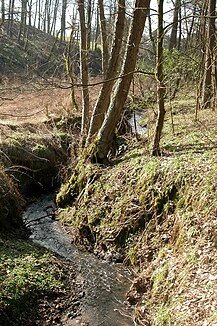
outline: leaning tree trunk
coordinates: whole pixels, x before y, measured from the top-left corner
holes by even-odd
[[[111,54],[108,66],[107,72],[104,78],[104,83],[102,87],[96,103],[93,112],[90,123],[90,126],[88,135],[87,144],[91,142],[92,139],[96,134],[100,128],[104,119],[105,114],[107,111],[109,106],[111,94],[115,81],[115,77],[117,76],[117,72],[119,64],[119,60],[121,48],[124,29],[125,15],[125,0],[118,0],[118,11],[115,28],[115,32]]]
[[[155,132],[154,137],[153,147],[152,151],[152,155],[157,156],[161,155],[160,148],[160,140],[163,127],[165,112],[164,103],[165,87],[163,81],[163,37],[164,33],[163,24],[163,1],[165,0],[158,0],[158,32],[157,53],[157,76],[156,74],[158,84],[157,88],[158,102],[158,115]]]
[[[149,11],[150,0],[136,0],[134,9],[133,18],[131,24],[127,47],[123,65],[122,70],[122,77],[117,84],[115,91],[106,116],[102,125],[101,129],[99,131],[97,141],[94,150],[94,155],[98,161],[102,161],[106,160],[107,156],[115,131],[117,125],[123,111],[124,104],[127,98],[130,86],[135,68],[136,64],[139,47],[145,25],[145,21]]]
[[[89,101],[88,80],[88,65],[87,58],[88,60],[87,43],[87,35],[85,21],[84,0],[78,0],[79,21],[80,25],[80,68],[81,72],[82,90],[82,124],[81,131],[82,135],[87,134],[87,132],[89,124]]]

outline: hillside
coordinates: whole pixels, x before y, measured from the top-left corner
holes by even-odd
[[[81,163],[67,184],[63,185],[57,197],[57,201],[60,205],[68,203],[68,207],[60,212],[60,219],[69,229],[76,244],[111,262],[123,262],[133,267],[138,274],[127,295],[127,299],[135,308],[134,320],[136,325],[210,325],[214,326],[217,322],[216,304],[217,300],[217,271],[216,267],[217,253],[217,164],[216,148],[217,144],[216,113],[210,110],[201,111],[197,120],[194,120],[194,98],[186,94],[186,98],[182,96],[173,102],[174,115],[172,124],[168,110],[163,137],[163,156],[158,158],[150,158],[148,146],[150,139],[148,134],[141,144],[130,141],[127,152],[114,160],[108,168],[89,164],[84,167]],[[146,111],[146,122],[152,113]]]
[[[167,114],[162,139],[163,156],[155,158],[149,156],[155,119],[155,111],[151,106],[143,112],[143,123],[148,126],[148,131],[139,141],[130,133],[118,136],[116,150],[110,158],[110,165],[104,166],[80,160],[77,162],[76,149],[80,125],[80,117],[75,113],[68,117],[65,111],[61,112],[60,103],[55,106],[53,100],[54,92],[50,93],[49,113],[55,113],[55,117],[40,113],[37,119],[33,117],[26,117],[11,121],[1,120],[1,140],[0,144],[1,158],[0,183],[1,204],[0,229],[1,268],[3,272],[0,277],[3,290],[0,300],[1,322],[11,322],[19,318],[21,325],[38,325],[55,323],[59,325],[68,325],[64,318],[69,312],[72,319],[79,314],[74,302],[80,304],[78,284],[74,280],[76,271],[66,272],[69,268],[65,261],[36,248],[25,239],[26,234],[20,218],[20,213],[24,208],[29,196],[51,191],[62,183],[55,199],[60,206],[67,206],[59,209],[58,218],[70,236],[71,241],[81,248],[93,253],[99,258],[111,263],[123,263],[134,272],[134,280],[125,298],[134,311],[132,318],[135,325],[150,325],[154,326],[175,325],[214,326],[217,322],[216,305],[217,281],[216,277],[217,245],[217,161],[216,157],[217,135],[217,126],[216,113],[209,109],[198,112],[198,117],[195,121],[195,97],[186,88],[170,103],[166,103]],[[30,318],[32,311],[38,311],[37,320]],[[41,278],[45,279],[44,287],[40,286]],[[26,311],[26,304],[28,300],[32,303]],[[173,120],[170,111],[171,103],[173,108]],[[18,289],[15,282],[22,284]],[[8,112],[14,113],[12,106]],[[57,118],[58,112],[64,115]],[[7,113],[5,101],[3,108]],[[13,274],[17,277],[13,283]],[[37,266],[41,266],[40,273]],[[122,150],[118,150],[120,144]]]

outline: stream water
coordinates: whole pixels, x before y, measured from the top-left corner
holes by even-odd
[[[140,122],[143,115],[142,112],[138,111],[134,111],[128,121],[132,129],[132,130],[133,133],[141,136],[144,136],[146,132],[147,134],[147,128],[141,125],[141,122]]]
[[[111,265],[107,262],[99,260],[91,254],[85,253],[79,250],[72,243],[69,236],[62,228],[60,224],[55,218],[55,205],[53,195],[41,197],[37,202],[30,205],[23,215],[24,222],[31,232],[30,238],[34,242],[71,261],[77,273],[79,281],[82,285],[83,291],[81,294],[81,316],[73,318],[67,325],[111,326],[130,326],[134,324],[126,305],[124,304],[125,294],[130,284],[130,274],[120,264]]]

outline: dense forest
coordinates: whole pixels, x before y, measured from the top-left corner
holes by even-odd
[[[1,0],[0,39],[0,293],[0,325],[101,325],[108,326],[131,325],[178,325],[215,326],[217,322],[217,272],[216,268],[217,254],[217,116],[217,11],[216,0],[172,1],[120,0]],[[119,267],[121,277],[116,275]]]

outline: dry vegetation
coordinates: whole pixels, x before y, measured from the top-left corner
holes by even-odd
[[[155,112],[154,108],[146,111],[144,119],[149,127],[149,132],[140,144],[131,140],[128,144],[128,151],[114,160],[112,165],[106,168],[89,165],[82,169],[78,177],[74,173],[68,184],[63,186],[57,198],[61,202],[67,196],[69,207],[60,213],[61,221],[69,227],[76,243],[85,247],[100,256],[113,261],[122,261],[134,267],[138,275],[128,294],[128,301],[135,306],[135,323],[139,325],[216,325],[217,321],[216,307],[217,299],[216,267],[217,255],[217,183],[217,166],[216,151],[217,139],[216,128],[217,124],[215,111],[207,110],[199,113],[198,120],[194,120],[195,99],[185,93],[172,103],[173,121],[170,114],[171,104],[167,103],[167,113],[162,145],[164,155],[159,158],[150,158],[149,149]],[[74,194],[70,198],[70,191]]]
[[[197,120],[194,119],[195,98],[186,89],[174,101],[166,103],[167,113],[162,142],[163,156],[159,158],[150,158],[149,153],[156,114],[154,105],[148,97],[142,101],[134,99],[133,106],[144,110],[143,124],[148,126],[148,133],[138,142],[131,134],[120,137],[125,153],[116,152],[109,167],[80,163],[80,175],[72,174],[71,180],[62,187],[57,197],[64,203],[68,203],[68,208],[60,210],[60,220],[68,227],[76,244],[86,248],[99,256],[115,262],[123,261],[133,267],[138,275],[128,293],[127,299],[135,308],[135,325],[179,325],[214,326],[217,322],[216,299],[217,287],[216,271],[217,252],[217,188],[216,129],[217,125],[216,113],[210,110],[200,111]],[[28,88],[20,89],[19,93],[12,88],[3,94],[0,108],[1,156],[0,187],[2,206],[7,210],[1,212],[2,225],[15,225],[19,218],[14,212],[20,213],[23,203],[23,194],[27,191],[20,186],[29,184],[30,189],[35,189],[37,183],[44,186],[38,190],[49,189],[54,177],[58,177],[60,169],[67,160],[67,155],[71,156],[72,166],[64,173],[69,175],[75,166],[73,143],[77,142],[79,127],[79,113],[71,111],[71,102],[69,90],[50,88],[44,90]],[[93,103],[98,93],[94,87],[90,90]],[[80,101],[79,92],[76,99]],[[35,183],[28,182],[34,178]],[[48,179],[48,171],[52,172]]]

